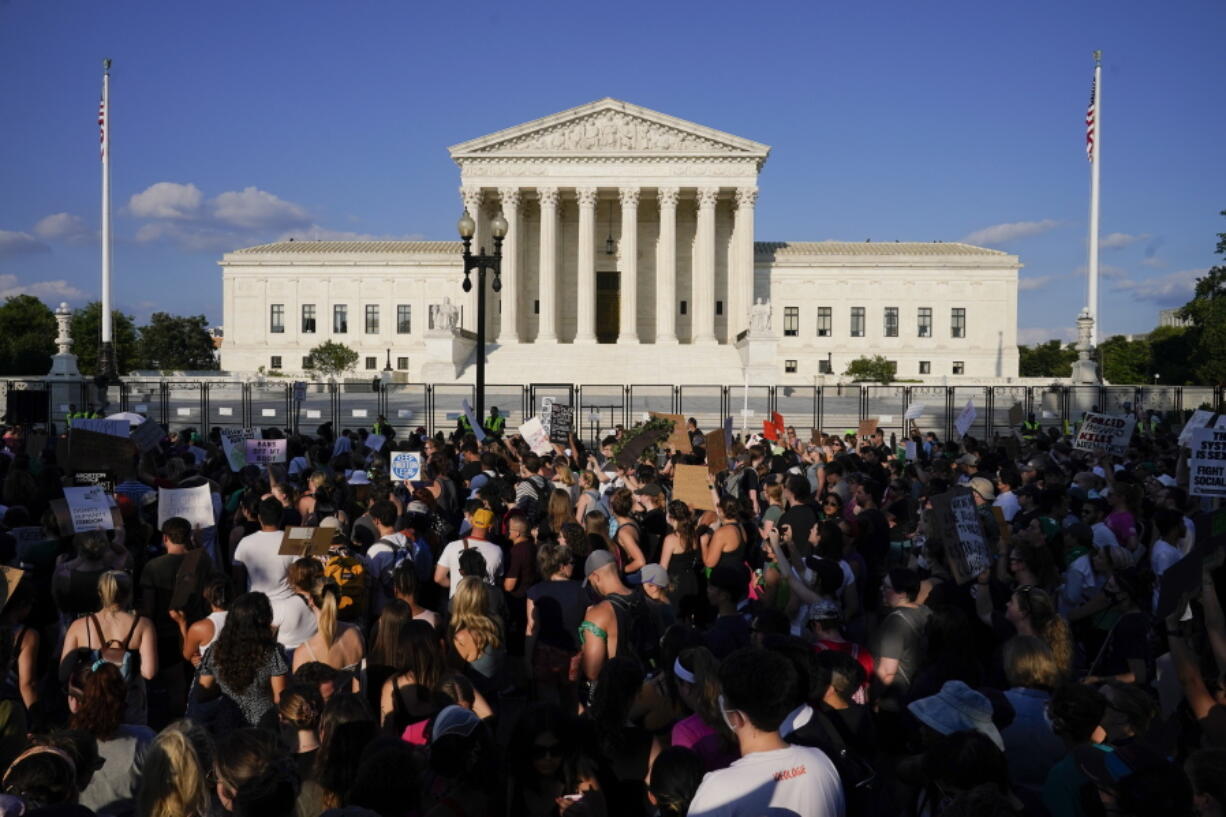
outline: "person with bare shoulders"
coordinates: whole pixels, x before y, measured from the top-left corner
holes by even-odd
[[[318,627],[317,631],[294,651],[291,670],[295,671],[305,663],[318,661],[326,664],[351,676],[353,680],[353,692],[361,692],[364,676],[365,642],[359,626],[338,621],[338,609],[340,601],[340,587],[334,582],[320,577],[315,580],[308,594],[309,605],[316,618]]]
[[[179,627],[183,658],[197,668],[204,651],[214,642],[224,626],[229,605],[233,597],[233,585],[227,577],[220,575],[213,577],[205,587],[203,595],[211,610],[208,615],[188,626],[185,614],[179,610],[171,610],[169,614]]]

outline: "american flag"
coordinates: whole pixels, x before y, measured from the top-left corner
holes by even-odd
[[[1093,163],[1095,156],[1096,120],[1096,80],[1092,80],[1090,99],[1086,115],[1086,147],[1087,159]]]

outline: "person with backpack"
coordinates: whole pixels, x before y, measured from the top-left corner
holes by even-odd
[[[318,631],[295,650],[291,670],[296,671],[306,662],[321,662],[345,673],[353,679],[353,692],[360,692],[364,683],[366,647],[360,627],[340,621],[338,611],[341,598],[341,590],[337,583],[321,576],[315,579],[308,593],[309,604],[318,622]]]
[[[540,473],[543,462],[540,457],[534,454],[528,454],[520,460],[520,472],[521,480],[515,485],[515,506],[522,510],[530,523],[535,524],[545,516],[550,489],[549,481]]]
[[[449,597],[453,596],[461,578],[460,563],[460,556],[463,551],[475,547],[485,559],[487,571],[486,582],[492,585],[499,581],[503,573],[503,552],[500,547],[489,541],[490,530],[494,522],[494,513],[485,507],[472,511],[471,518],[472,529],[468,535],[446,545],[439,557],[434,569],[434,580],[441,587],[449,588]]]
[[[433,559],[428,543],[420,536],[411,540],[396,528],[398,514],[396,506],[389,500],[381,500],[373,503],[368,513],[379,537],[367,550],[366,555],[376,587],[374,598],[374,613],[379,613],[388,600],[394,597],[392,575],[397,565],[406,560],[413,564],[420,580],[427,581],[433,568]]]
[[[587,584],[603,599],[588,608],[579,628],[581,644],[581,665],[584,678],[594,684],[604,665],[610,658],[623,655],[633,657],[647,670],[655,665],[659,650],[659,635],[655,619],[642,595],[636,593],[624,583],[613,554],[606,550],[594,550],[585,561],[584,570]]]

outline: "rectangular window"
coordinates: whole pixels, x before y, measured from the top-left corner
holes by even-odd
[[[373,356],[367,356],[365,359],[365,368],[368,370],[377,370],[377,357]]]
[[[899,331],[899,309],[896,307],[886,307],[884,311],[884,337],[898,337]]]
[[[534,304],[533,309],[534,313],[539,315],[540,309],[540,304],[539,300],[534,300]]]
[[[333,314],[333,333],[338,334],[346,334],[348,330],[348,316],[347,305],[334,305]]]
[[[966,338],[966,308],[952,308],[951,313],[951,337],[956,338]]]
[[[723,300],[717,300],[715,307],[715,315],[719,316],[723,315]]]
[[[931,361],[919,361],[919,374],[923,374],[925,375],[931,373]]]
[[[284,321],[284,304],[272,304],[270,307],[270,332],[279,334],[285,332]]]
[[[799,332],[799,307],[785,307],[784,312],[784,318],[783,333],[785,337],[794,336],[798,336]]]
[[[397,334],[411,334],[411,305],[402,304],[397,306]]]
[[[278,370],[282,368],[282,356],[270,356],[270,369]]]
[[[850,337],[865,337],[866,308],[862,307],[851,307],[851,326]]]
[[[409,357],[397,357],[397,370],[403,371],[407,371],[409,367]]]
[[[379,309],[379,305],[366,305],[365,310],[365,334],[379,334],[380,330]]]
[[[686,300],[681,300],[679,306],[679,310],[681,315],[686,315],[688,308],[688,304]]]
[[[307,370],[312,368],[311,360],[310,356],[303,356],[302,359],[302,369]]]
[[[932,309],[928,307],[920,307],[918,310],[917,324],[918,330],[918,337],[924,338],[932,336]]]
[[[964,374],[964,361],[954,361],[952,365],[952,374],[956,375],[960,375]]]
[[[315,333],[316,329],[316,308],[314,304],[302,304],[302,326],[301,331],[305,334]]]
[[[817,312],[817,337],[830,337],[832,334],[832,307],[818,307]]]
[[[833,369],[831,359],[824,359],[818,361],[818,370],[819,374],[833,374]]]
[[[785,360],[785,373],[797,373],[797,360]]]

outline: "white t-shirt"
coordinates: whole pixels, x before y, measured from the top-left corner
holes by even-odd
[[[453,596],[462,577],[459,571],[459,561],[461,552],[467,547],[477,549],[485,558],[487,570],[487,581],[493,585],[501,578],[503,571],[503,554],[501,548],[494,544],[485,540],[469,538],[453,541],[444,548],[436,563],[448,568],[450,577],[449,597]]]
[[[1096,550],[1100,550],[1107,547],[1121,547],[1120,543],[1114,532],[1107,526],[1105,522],[1098,522],[1092,526],[1093,538],[1093,544]]]
[[[305,598],[295,593],[289,597],[271,602],[273,613],[273,625],[276,630],[276,639],[286,650],[294,650],[318,632],[318,623]]]
[[[998,495],[993,502],[993,506],[1001,508],[1006,522],[1011,523],[1016,515],[1021,510],[1020,503],[1015,494],[1011,491],[1006,491]]]
[[[819,749],[800,746],[790,746],[783,749],[752,753],[735,761],[728,768],[708,773],[698,789],[688,811],[689,817],[759,817],[763,815],[796,815],[800,817],[844,817],[845,807],[842,786],[836,770],[829,758]]]
[[[1183,554],[1174,546],[1162,539],[1154,541],[1150,555],[1151,570],[1156,578],[1160,579],[1163,573],[1182,558]],[[1153,591],[1152,608],[1156,610],[1160,591],[1160,581],[1155,581],[1155,586]]]
[[[273,602],[289,598],[294,595],[288,581],[287,571],[297,557],[277,555],[283,536],[282,531],[268,532],[258,531],[243,538],[235,550],[233,561],[243,564],[247,570],[250,591],[264,593]]]

